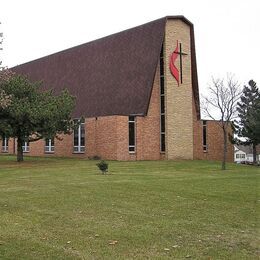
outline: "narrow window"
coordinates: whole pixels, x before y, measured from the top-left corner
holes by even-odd
[[[163,48],[163,44],[162,47],[160,55],[160,150],[161,152],[165,152],[165,98],[164,79],[164,63]]]
[[[129,128],[129,151],[130,153],[134,153],[135,151],[135,141],[136,137],[135,134],[135,117],[133,116],[129,116],[129,122],[128,120]]]
[[[74,132],[74,152],[77,153],[81,153],[85,152],[85,124],[83,121]]]
[[[2,141],[2,152],[7,153],[8,151],[8,143],[9,139],[7,138],[3,138]]]
[[[208,149],[207,144],[207,121],[205,120],[203,120],[203,151],[206,152],[207,152]]]
[[[53,153],[54,151],[54,138],[50,138],[52,139],[45,139],[45,152],[48,153]]]
[[[25,141],[24,141],[22,146],[23,152],[29,152],[29,142]]]

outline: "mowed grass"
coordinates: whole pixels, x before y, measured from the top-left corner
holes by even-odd
[[[220,170],[220,163],[201,161],[153,161],[131,162],[109,162],[109,175],[101,175],[96,166],[97,161],[89,161],[81,159],[39,158],[26,158],[24,163],[17,164],[12,156],[0,156],[0,259],[195,259],[258,259],[259,211],[258,184],[260,167],[230,164],[225,172]]]

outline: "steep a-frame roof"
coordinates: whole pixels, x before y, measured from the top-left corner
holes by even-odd
[[[14,67],[15,72],[26,75],[33,81],[43,81],[44,88],[53,88],[57,94],[64,88],[68,88],[71,94],[76,96],[77,100],[74,115],[79,116],[92,117],[112,115],[145,115],[147,114],[156,68],[158,62],[165,31],[166,20],[170,18],[173,19],[182,19],[193,28],[191,23],[187,19],[182,16],[171,16],[162,18],[140,26],[130,29],[84,44]],[[198,93],[197,74],[193,78],[193,88],[194,94]],[[196,73],[195,47],[192,65]],[[192,40],[192,46],[194,46],[194,37]]]

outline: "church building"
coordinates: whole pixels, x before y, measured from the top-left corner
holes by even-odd
[[[182,16],[168,16],[131,29],[130,29],[87,43],[17,66],[11,69],[17,73],[27,75],[31,81],[42,81],[45,89],[53,88],[55,93],[60,93],[62,89],[67,88],[72,95],[76,96],[76,106],[73,113],[74,119],[84,117],[85,121],[70,135],[62,135],[62,140],[54,139],[42,140],[30,143],[24,143],[23,149],[26,154],[34,156],[56,156],[92,158],[97,156],[108,160],[154,160],[197,159],[222,160],[222,132],[216,121],[201,120],[193,24]],[[2,144],[2,153],[8,153],[12,154],[16,152],[16,141],[3,139]],[[233,146],[229,143],[228,152],[228,160],[233,161]]]

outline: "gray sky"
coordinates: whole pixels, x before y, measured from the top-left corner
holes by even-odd
[[[195,25],[195,35],[198,71],[200,91],[204,92],[211,81],[211,76],[218,77],[223,77],[228,73],[233,73],[242,85],[253,78],[260,86],[260,0],[254,0],[173,0],[131,0],[127,1],[119,0],[84,0],[0,0],[0,29],[4,34],[3,50],[0,54],[4,65],[10,67],[83,43],[145,23],[169,15],[183,15]]]

